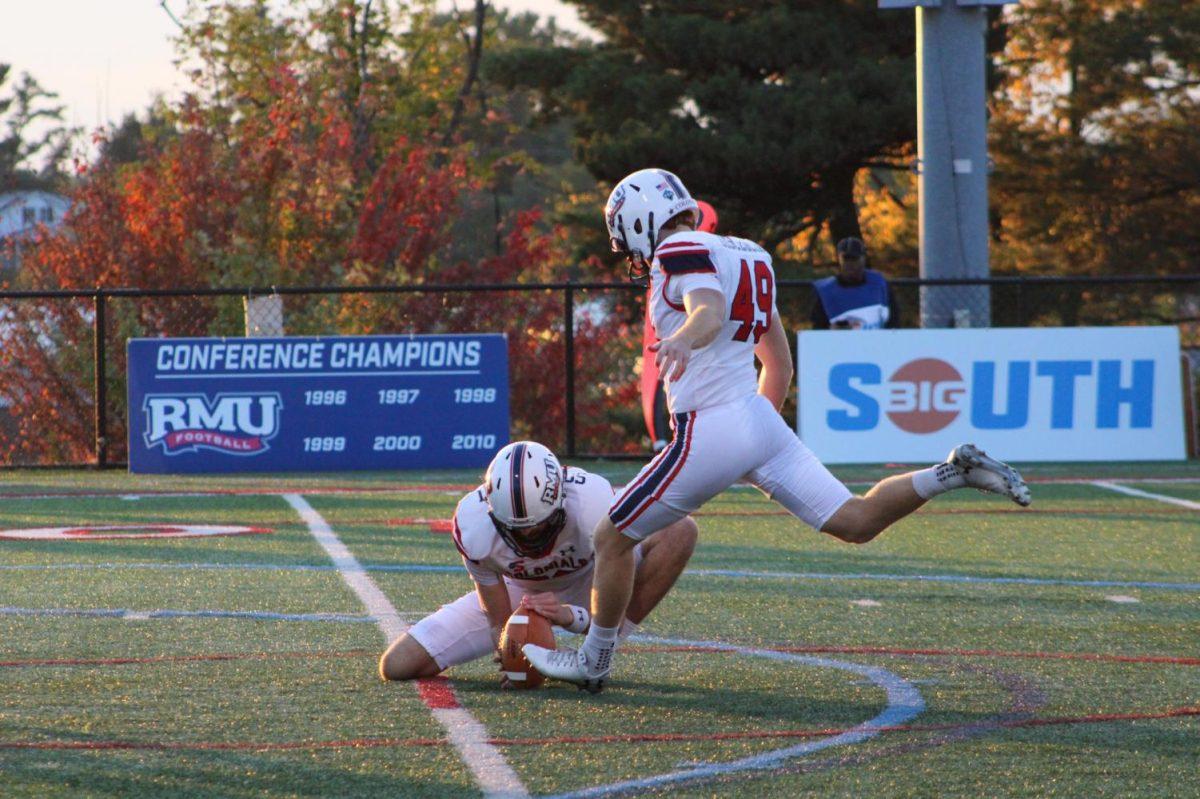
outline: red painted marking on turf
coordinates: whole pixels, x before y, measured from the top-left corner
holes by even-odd
[[[992,507],[988,508],[962,508],[926,507],[919,511],[919,515],[1052,515],[1107,516],[1117,514],[1151,514],[1186,515],[1189,511],[1185,508],[1169,508],[1151,507],[1143,509],[1091,508],[1055,508],[1051,507],[1027,508]],[[790,512],[783,510],[712,510],[694,512],[691,516],[765,517],[790,516]]]
[[[419,695],[424,704],[431,709],[455,709],[461,707],[447,678],[443,676],[434,677],[418,680],[417,685]]]
[[[422,738],[364,738],[320,741],[262,742],[153,742],[115,741],[0,741],[0,750],[24,749],[43,750],[237,750],[265,751],[305,749],[442,746],[450,743],[444,739]],[[771,738],[810,738],[842,734],[856,728],[839,728],[697,733],[632,734],[593,736],[561,736],[542,738],[492,738],[487,742],[497,746],[543,746],[548,745],[737,740]],[[936,724],[904,724],[873,728],[882,733],[907,732],[931,732],[985,728],[1028,728],[1193,717],[1200,717],[1200,706],[1184,706],[1157,711],[1122,713],[1101,713],[1085,715]],[[420,682],[437,682],[441,677]]]
[[[235,661],[241,660],[350,658],[374,655],[374,651],[364,650],[349,650],[340,652],[326,651],[255,652],[251,653],[207,653],[188,655],[170,655],[145,657],[104,658],[82,659],[39,659],[0,661],[0,668],[14,668],[135,665],[167,663]]]
[[[73,527],[17,528],[0,530],[0,539],[29,541],[163,539],[214,537],[269,534],[273,532],[272,528],[252,527],[233,525],[146,524],[100,525]]]
[[[390,526],[427,526],[430,533],[451,533],[453,530],[453,520],[447,519],[405,518],[389,519],[386,524]]]
[[[597,736],[563,736],[552,738],[493,739],[492,744],[518,746],[552,745],[568,743],[587,744],[735,740],[778,738],[804,738],[825,737],[843,734],[855,728],[839,728],[784,730],[768,730],[704,733],[620,734]],[[1132,713],[1109,713],[1078,716],[1001,720],[983,722],[893,725],[874,728],[882,732],[930,732],[969,729],[979,726],[990,727],[1037,727],[1200,716],[1200,706],[1188,706],[1169,710]]]
[[[869,654],[914,656],[983,657],[1089,661],[1200,666],[1200,658],[1154,655],[1119,655],[1099,653],[1027,652],[1014,651],[878,647],[874,646],[815,646],[771,647],[775,651],[803,654]],[[209,653],[144,657],[74,659],[35,659],[0,661],[0,668],[70,667],[133,665],[149,665],[171,663],[282,659],[325,659],[373,656],[375,652],[368,650],[348,650],[344,651],[302,651],[235,653]],[[455,708],[460,706],[446,677],[436,677],[417,681],[421,700],[430,708]],[[647,653],[673,652],[730,653],[726,649],[714,647],[678,646],[635,646],[628,650]]]
[[[292,493],[321,495],[326,494],[416,493],[435,492],[465,492],[478,487],[473,483],[418,484],[391,486],[338,486],[262,487],[191,490],[183,489],[153,489],[132,491],[128,488],[87,491],[52,491],[8,494],[0,492],[0,498],[26,500],[32,499],[89,498],[119,497],[132,495],[150,497],[252,496],[274,496]],[[1025,482],[1050,485],[1092,484],[1095,480],[1123,483],[1184,484],[1200,483],[1200,478],[1178,477],[1114,475],[1094,475],[1083,477],[1068,476],[1052,477],[1028,477]],[[870,481],[851,480],[847,483],[867,485]]]
[[[404,484],[396,486],[354,486],[245,488],[225,489],[208,488],[200,490],[174,489],[131,490],[127,488],[84,492],[70,491],[0,494],[2,499],[18,499],[95,498],[133,496],[158,497],[233,496],[272,496],[292,493],[307,494],[344,494],[454,492],[464,492],[476,488],[478,484],[448,484]],[[1091,478],[1096,479],[1121,479],[1117,478]]]
[[[954,649],[904,648],[873,646],[835,646],[814,645],[810,646],[773,646],[767,648],[773,651],[801,654],[865,654],[948,657],[979,657],[1090,661],[1200,666],[1200,658],[1158,655],[1124,655],[1101,653],[1073,652],[1044,652]],[[680,652],[737,653],[721,647],[685,646],[633,646],[629,650],[643,652]]]
[[[237,751],[271,751],[330,748],[350,748],[436,746],[448,745],[449,741],[443,739],[425,738],[362,738],[324,741],[266,742],[149,742],[127,741],[56,741],[0,742],[0,749],[65,750],[137,750],[160,751],[196,750]]]

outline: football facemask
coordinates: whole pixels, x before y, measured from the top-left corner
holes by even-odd
[[[622,256],[626,262],[628,279],[636,283],[643,283],[649,278],[650,270],[650,264],[637,253],[630,251],[625,245],[624,240],[614,237],[609,240],[613,252]]]
[[[534,558],[544,557],[550,553],[559,534],[565,525],[565,509],[559,507],[548,518],[537,524],[525,527],[517,527],[505,524],[493,514],[489,512],[493,525],[503,541],[515,552],[523,557]]]

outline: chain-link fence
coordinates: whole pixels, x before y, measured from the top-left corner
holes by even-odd
[[[643,288],[629,283],[552,283],[490,285],[171,290],[143,291],[128,289],[0,293],[0,465],[124,465],[127,450],[126,341],[139,337],[322,335],[500,332],[509,339],[513,436],[535,438],[568,457],[595,455],[643,455],[651,445],[642,419],[639,386],[642,352]],[[984,281],[893,280],[903,327],[916,327],[921,319],[939,318],[966,327],[978,317],[963,300],[986,301],[993,326],[1179,325],[1183,346],[1200,368],[1200,277],[1125,277],[1117,278],[996,278]],[[807,329],[814,295],[808,281],[780,280],[777,303],[790,329]],[[791,401],[784,416],[795,412]]]

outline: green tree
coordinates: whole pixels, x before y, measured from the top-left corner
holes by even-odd
[[[595,191],[596,181],[572,153],[573,126],[568,117],[537,125],[538,94],[527,88],[501,85],[484,69],[475,87],[474,114],[460,130],[480,179],[477,189],[465,193],[463,214],[455,226],[453,239],[455,255],[471,261],[496,255],[502,247],[505,220],[520,212],[568,201],[574,196]],[[578,37],[557,27],[552,19],[544,22],[533,13],[515,14],[499,9],[489,14],[485,32],[485,53],[494,54],[513,52],[524,48],[573,47],[580,45]],[[558,213],[545,214],[540,224],[546,228],[564,220]],[[570,261],[579,261],[583,251],[575,251]],[[595,203],[588,208],[594,213]]]
[[[0,191],[22,188],[53,188],[62,178],[62,167],[67,157],[74,132],[63,124],[63,106],[56,103],[57,94],[46,90],[30,74],[22,73],[18,81],[6,90],[11,71],[11,65],[0,63]]]
[[[827,225],[835,238],[860,232],[854,197],[855,175],[867,165],[898,166],[915,138],[913,35],[912,15],[882,14],[873,0],[805,2],[638,2],[634,0],[573,0],[583,19],[605,37],[596,45],[529,49],[495,58],[493,73],[510,84],[534,87],[541,92],[545,116],[574,116],[578,156],[597,178],[611,183],[635,168],[654,164],[679,172],[694,193],[717,204],[725,227],[777,244],[804,230],[814,235]]]
[[[178,136],[178,132],[167,120],[171,113],[168,106],[160,99],[141,115],[127,113],[118,124],[103,132],[100,137],[98,161],[115,165],[136,164],[169,140]]]
[[[994,199],[998,219],[996,265],[1013,270],[1089,273],[1150,273],[1193,272],[1200,255],[1200,233],[1193,222],[1200,211],[1200,5],[1186,0],[1145,0],[1135,3],[1114,0],[1030,0],[1008,14],[1009,43],[1005,51],[993,125],[993,150],[997,164]]]

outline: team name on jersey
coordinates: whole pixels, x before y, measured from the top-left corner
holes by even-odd
[[[532,564],[521,558],[509,562],[505,567],[505,572],[515,579],[524,580],[544,580],[553,579],[571,574],[580,570],[587,566],[591,561],[587,558],[577,558],[574,544],[558,550],[558,554],[548,561],[540,561]]]

